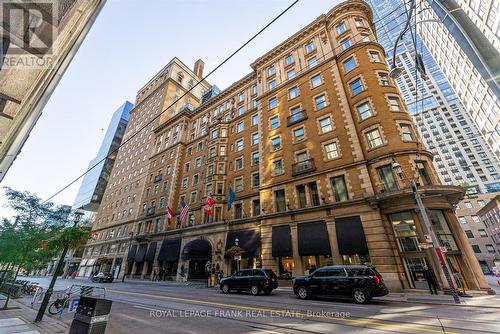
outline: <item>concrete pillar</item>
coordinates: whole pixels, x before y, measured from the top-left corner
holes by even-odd
[[[342,265],[343,263],[342,257],[338,250],[338,244],[336,236],[335,224],[334,221],[330,221],[332,222],[327,222],[327,228],[329,239],[333,264],[336,265]]]
[[[299,276],[304,274],[304,272],[301,258],[298,251],[298,238],[297,225],[295,224],[296,225],[291,225],[291,232],[292,252],[295,264],[294,270],[293,273],[294,276]]]

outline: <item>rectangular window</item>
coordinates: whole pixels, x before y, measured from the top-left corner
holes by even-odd
[[[383,142],[378,129],[374,129],[366,133],[366,136],[368,141],[368,145],[370,148],[374,148],[383,145]]]
[[[252,165],[258,165],[260,161],[260,155],[258,151],[257,152],[253,152],[252,155]]]
[[[319,206],[320,204],[320,199],[318,190],[316,182],[312,182],[308,184],[309,191],[311,199],[311,204],[314,206]]]
[[[344,176],[338,176],[332,178],[331,181],[334,192],[335,201],[338,202],[347,201],[348,199],[348,194]]]
[[[355,68],[356,66],[356,64],[354,58],[355,57],[351,57],[349,58],[343,62],[344,71],[347,72],[348,72]]]
[[[252,187],[258,187],[260,184],[260,175],[259,173],[255,173],[253,174],[252,175]]]
[[[237,171],[242,170],[244,166],[243,162],[243,158],[237,158],[235,161],[235,167]]]
[[[257,216],[260,215],[260,199],[254,199],[256,200],[252,200],[252,212],[253,216]]]
[[[257,94],[258,90],[258,86],[257,85],[253,85],[252,88],[252,94]]]
[[[414,140],[413,135],[411,128],[411,126],[406,124],[400,124],[400,126],[402,133],[402,137],[403,141],[412,141]]]
[[[373,116],[373,110],[372,112],[371,106],[369,102],[364,102],[366,103],[363,103],[357,107],[358,113],[360,117],[361,120],[363,120]]]
[[[285,62],[284,60],[285,66],[294,63],[294,59],[293,55],[289,55],[285,57]]]
[[[338,148],[336,143],[327,143],[329,144],[325,144],[324,147],[325,153],[328,160],[338,158],[339,156]]]
[[[338,34],[341,34],[346,31],[346,26],[344,22],[341,22],[341,23],[337,25],[336,29]]]
[[[389,100],[390,110],[394,112],[400,112],[401,110],[401,106],[398,98],[396,97],[388,97]]]
[[[290,80],[296,77],[296,74],[295,69],[289,69],[291,70],[287,71],[287,79]]]
[[[225,156],[226,154],[226,147],[224,146],[220,146],[219,151],[221,156]]]
[[[322,79],[320,74],[316,75],[311,78],[311,84],[312,88],[315,88],[322,84]]]
[[[275,89],[277,85],[275,80],[273,80],[269,82],[269,90],[271,90]]]
[[[369,52],[370,58],[370,60],[373,62],[380,62],[380,54],[376,51],[371,51]]]
[[[285,190],[283,189],[273,192],[275,193],[275,202],[276,212],[282,212],[286,210],[286,207]]]
[[[244,107],[245,106],[242,106],[238,108],[238,116],[239,116],[243,115],[245,110]]]
[[[306,53],[310,53],[310,52],[314,51],[315,47],[313,42],[311,41],[309,42],[305,45],[305,49]]]
[[[387,73],[379,72],[378,75],[380,84],[383,86],[388,86],[390,84],[388,75]]]
[[[234,205],[234,209],[235,219],[239,219],[243,217],[242,203],[238,203]]]
[[[364,89],[362,82],[360,78],[357,79],[350,83],[351,91],[352,89],[352,94],[355,95],[363,91]]]
[[[236,128],[236,132],[238,133],[243,131],[244,129],[244,124],[245,123],[241,122],[237,124]]]
[[[281,159],[273,161],[273,175],[279,175],[283,174],[283,164]]]
[[[252,126],[258,125],[259,121],[259,116],[260,115],[256,114],[252,116]]]
[[[281,137],[278,136],[271,139],[271,150],[273,151],[277,151],[281,149]]]
[[[477,245],[472,245],[472,246],[474,253],[481,253],[481,250],[479,246]]]
[[[494,245],[488,244],[487,243],[486,248],[489,254],[490,253],[495,253],[495,250],[493,246]]]
[[[288,90],[288,95],[289,99],[293,99],[297,97],[299,94],[298,89],[297,87],[293,87]]]
[[[394,176],[391,165],[387,165],[377,169],[379,176],[380,179],[383,185],[385,191],[394,191],[398,189],[398,184]]]
[[[305,135],[304,128],[302,127],[295,129],[293,131],[294,142],[297,143],[302,141],[305,139]]]
[[[326,107],[326,97],[323,93],[323,95],[318,96],[314,98],[316,109],[317,110],[318,110],[322,109]]]
[[[350,38],[348,38],[344,39],[341,43],[343,51],[344,50],[345,50],[351,47],[352,46],[352,42]]]
[[[486,231],[483,229],[479,229],[478,231],[480,236],[482,237],[486,237],[488,236]]]
[[[239,192],[243,191],[243,178],[238,178],[234,180],[235,188],[235,192]]]
[[[242,151],[244,147],[244,143],[243,139],[239,139],[241,140],[237,140],[235,144],[236,144],[236,152]]]
[[[319,121],[319,122],[321,133],[324,133],[329,132],[333,130],[333,128],[331,124],[331,121],[329,117],[327,117],[320,120]]]
[[[358,18],[357,19],[356,17],[355,22],[356,27],[364,27],[364,21],[362,19]]]
[[[309,58],[308,61],[308,66],[309,68],[313,68],[313,67],[317,66],[317,60],[316,56]]]
[[[275,129],[279,128],[280,124],[279,120],[279,116],[277,115],[270,118],[270,125],[271,129]]]
[[[276,73],[276,69],[274,65],[273,65],[269,67],[268,68],[267,72],[269,77],[270,76],[271,76],[275,74]]]
[[[306,189],[305,185],[300,185],[296,187],[297,192],[297,196],[299,208],[304,208],[307,206]]]
[[[464,230],[465,233],[468,238],[474,238],[474,236],[471,230]]]
[[[253,133],[252,133],[251,137],[251,141],[252,145],[255,145],[259,143],[259,133],[257,132]]]
[[[216,194],[220,195],[223,194],[223,183],[221,182],[217,182],[216,185]]]
[[[274,98],[269,99],[269,109],[273,109],[277,107],[278,106],[278,102],[277,98],[273,97]]]

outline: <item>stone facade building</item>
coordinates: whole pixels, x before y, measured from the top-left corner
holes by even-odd
[[[418,248],[425,239],[422,224],[409,184],[410,179],[416,180],[438,237],[446,248],[448,261],[462,276],[469,289],[488,289],[480,268],[454,213],[454,205],[464,196],[461,188],[441,184],[432,165],[432,154],[424,148],[396,87],[389,77],[383,49],[377,42],[370,6],[361,1],[348,1],[335,7],[253,62],[252,72],[223,91],[208,98],[210,85],[204,82],[179,101],[181,95],[202,77],[202,64],[199,60],[192,71],[175,58],[140,92],[128,126],[124,141],[143,126],[147,128],[121,148],[94,227],[97,237],[88,247],[85,255],[103,270],[111,270],[131,278],[152,278],[155,272],[176,280],[205,278],[208,260],[215,270],[234,271],[238,263],[225,252],[236,245],[244,250],[239,266],[272,268],[282,277],[301,275],[325,264],[372,263],[382,275],[391,290],[423,287],[422,264],[428,264],[440,272],[432,250]],[[210,193],[215,202],[212,215],[204,214],[204,203]],[[185,221],[178,220],[182,202],[189,206]],[[401,165],[404,174],[396,175],[391,167],[395,161]],[[228,211],[229,189],[234,190],[235,198]],[[439,275],[439,287],[447,287],[446,280]],[[167,208],[173,208],[174,218],[168,219]]]

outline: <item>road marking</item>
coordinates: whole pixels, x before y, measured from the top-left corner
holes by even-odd
[[[365,325],[370,325],[388,328],[395,330],[405,329],[425,332],[438,333],[443,334],[443,329],[436,329],[421,327],[410,325],[389,324],[378,321],[369,320],[353,319],[316,314],[307,314],[301,310],[297,310],[297,314],[301,314],[303,317],[310,318],[315,318],[332,320]],[[230,304],[224,303],[206,301],[175,297],[156,295],[152,296],[148,294],[118,290],[107,290],[131,295],[152,297],[160,299],[185,302],[196,304],[201,304],[229,308],[255,311],[291,313],[291,310],[272,308],[260,308],[243,305]],[[456,332],[444,332],[450,334],[459,334]]]

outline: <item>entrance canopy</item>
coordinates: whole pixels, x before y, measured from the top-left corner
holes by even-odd
[[[145,257],[148,245],[146,244],[140,244],[134,259],[136,263],[137,262],[140,263],[140,262],[144,262]]]
[[[232,247],[236,245],[236,237],[238,240],[238,246],[242,248],[244,252],[242,256],[245,258],[255,258],[259,256],[261,243],[261,239],[260,235],[257,231],[253,230],[241,230],[239,231],[230,231],[227,236],[226,243],[226,251]]]
[[[181,238],[177,238],[175,239],[168,239],[163,241],[159,252],[158,259],[157,257],[158,262],[166,261],[167,262],[173,262],[178,261],[179,257],[180,250],[181,244]]]
[[[272,228],[272,257],[287,257],[292,256],[291,238],[290,225],[285,225],[283,226],[277,226]]]
[[[361,220],[359,216],[349,217],[339,218],[335,219],[336,234],[338,243],[338,250],[341,255],[368,254],[368,249],[362,224]]]
[[[149,247],[146,254],[145,259],[146,262],[153,262],[156,253],[157,243],[155,242],[151,242],[149,245]]]
[[[208,260],[212,258],[212,250],[210,242],[204,239],[197,239],[192,241],[185,245],[182,251],[182,260]]]
[[[319,222],[301,223],[297,225],[298,229],[298,252],[300,256],[330,256],[331,254],[330,244],[328,234],[326,223],[325,221],[317,221]]]
[[[127,257],[127,261],[129,262],[133,262],[135,257],[136,251],[137,253],[137,245],[135,244],[129,248],[129,251]]]

